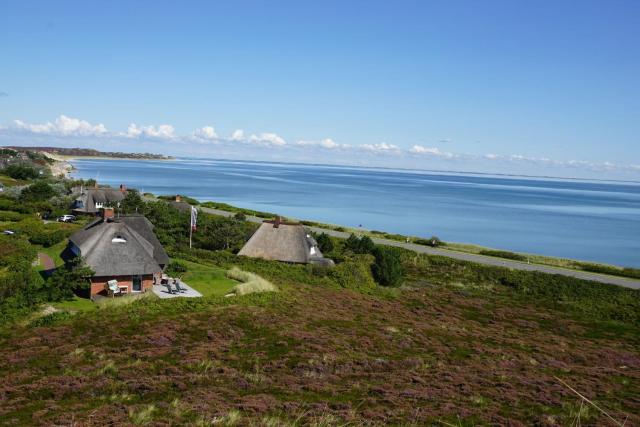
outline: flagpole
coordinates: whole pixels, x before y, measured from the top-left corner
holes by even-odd
[[[196,226],[197,220],[197,212],[196,208],[192,206],[191,208],[190,233],[189,240],[189,244],[190,250],[192,247],[192,238],[193,232]]]

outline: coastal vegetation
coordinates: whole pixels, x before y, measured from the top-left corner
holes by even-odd
[[[66,236],[82,225],[42,221],[42,215],[67,203],[68,182],[47,177],[33,179],[16,191],[0,196],[0,222],[15,235],[0,235],[0,393],[0,418],[14,424],[139,424],[212,425],[230,423],[253,425],[357,425],[366,424],[466,425],[519,423],[543,425],[604,424],[608,418],[571,392],[560,380],[589,398],[615,419],[630,425],[640,422],[637,396],[640,391],[640,291],[561,276],[482,265],[380,245],[368,234],[353,234],[343,240],[324,233],[314,235],[323,253],[337,262],[335,267],[281,263],[235,255],[258,226],[239,217],[224,217],[202,212],[189,249],[189,214],[160,199],[149,200],[129,191],[118,213],[142,213],[155,225],[154,231],[173,259],[166,270],[200,292],[204,297],[162,300],[147,292],[143,298],[120,298],[98,305],[82,299],[84,267],[62,264]],[[57,268],[48,272],[38,261],[39,253],[50,256]],[[23,192],[42,180],[51,190],[40,185],[23,196]]]

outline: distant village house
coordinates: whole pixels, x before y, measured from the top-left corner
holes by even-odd
[[[122,184],[119,189],[97,187],[97,183],[95,188],[91,188],[75,187],[71,193],[77,196],[74,201],[72,207],[73,214],[87,214],[94,215],[99,214],[104,207],[119,207],[120,203],[126,196],[126,189]]]

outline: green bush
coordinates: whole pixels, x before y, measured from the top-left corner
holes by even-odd
[[[333,241],[329,235],[324,232],[316,236],[316,241],[322,253],[325,254],[332,252],[334,249],[334,245]]]
[[[586,271],[610,275],[640,279],[640,269],[634,268],[617,268],[617,267],[598,264],[586,263],[582,263],[578,262],[580,263],[575,263],[576,267]]]
[[[373,263],[373,257],[370,255],[358,255],[348,259],[328,271],[328,276],[342,288],[357,290],[361,291],[375,288],[376,285],[371,272],[371,266]]]
[[[225,211],[230,212],[241,212],[247,215],[260,217],[263,218],[274,218],[279,215],[273,213],[254,210],[236,207],[225,203],[216,202],[208,201],[200,204],[201,206]]]
[[[165,272],[169,275],[172,276],[182,274],[188,271],[188,268],[186,264],[182,262],[178,261],[172,261],[166,268]]]
[[[482,255],[508,259],[520,261],[526,261],[527,257],[523,255],[507,251],[497,250],[482,250],[478,253]]]
[[[61,229],[55,230],[44,230],[40,232],[35,232],[29,237],[29,241],[34,244],[41,245],[45,247],[49,247],[61,242],[67,237],[69,233],[65,230]]]
[[[442,245],[442,241],[436,236],[433,236],[428,239],[415,239],[414,243],[427,246],[433,247],[437,247]]]
[[[57,193],[53,187],[49,184],[44,181],[38,181],[23,190],[20,195],[20,200],[27,202],[31,202],[46,201],[57,195]]]
[[[44,292],[48,301],[61,301],[67,299],[73,298],[75,292],[79,292],[86,291],[89,286],[88,278],[95,274],[89,267],[85,266],[81,258],[75,258],[69,263],[62,267],[56,269],[54,273],[48,278]]]
[[[11,211],[23,213],[32,213],[36,210],[30,205],[25,204],[20,202],[13,198],[9,197],[3,194],[0,198],[0,210],[7,211]]]
[[[351,234],[344,242],[344,248],[356,254],[372,254],[375,248],[375,244],[373,242],[368,236],[364,236],[359,239],[355,234]]]
[[[4,173],[12,178],[22,180],[37,179],[40,175],[39,170],[31,166],[26,165],[22,164],[12,164],[4,168]]]
[[[372,267],[373,275],[377,283],[383,286],[396,286],[400,285],[404,277],[404,268],[402,262],[400,253],[396,248],[381,246],[377,246],[374,251],[375,262]]]
[[[17,212],[11,211],[6,211],[2,210],[4,211],[0,211],[0,221],[11,221],[13,222],[22,220],[24,217],[24,215]]]

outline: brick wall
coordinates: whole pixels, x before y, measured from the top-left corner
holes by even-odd
[[[133,276],[129,275],[123,276],[111,276],[93,277],[91,280],[91,297],[98,294],[107,296],[106,287],[107,282],[111,280],[117,280],[119,286],[127,286],[128,290],[128,293],[132,293],[133,281]],[[152,289],[153,283],[153,275],[142,275],[142,292]]]

